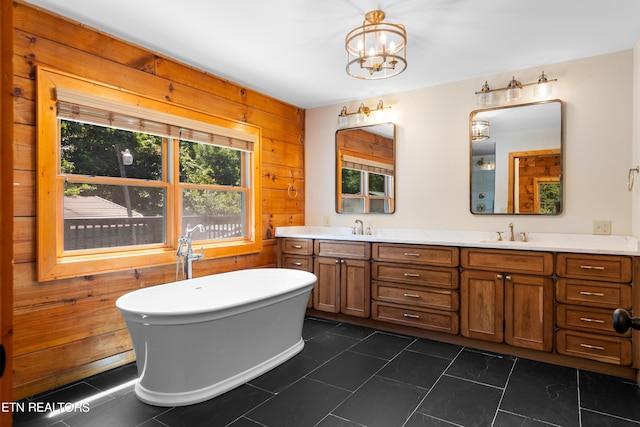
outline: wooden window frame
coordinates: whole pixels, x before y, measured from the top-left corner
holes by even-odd
[[[129,105],[176,116],[185,120],[192,120],[225,130],[229,133],[241,133],[253,142],[253,147],[247,173],[249,188],[249,193],[246,198],[246,237],[239,239],[197,242],[204,248],[205,259],[256,253],[262,251],[261,228],[261,216],[258,211],[261,198],[261,128],[252,125],[223,118],[187,107],[147,97],[138,93],[115,87],[45,67],[38,67],[36,71],[37,99],[37,262],[38,281],[45,281],[172,264],[176,262],[177,239],[182,233],[181,217],[182,213],[181,194],[185,184],[171,176],[162,185],[167,185],[166,224],[166,243],[140,248],[133,246],[100,250],[75,251],[71,254],[63,251],[63,189],[65,178],[60,172],[60,140],[59,121],[56,110],[56,88],[62,88],[111,101],[119,105]],[[163,156],[163,168],[171,158],[173,165],[163,170],[172,170],[174,175],[178,173],[177,155]]]

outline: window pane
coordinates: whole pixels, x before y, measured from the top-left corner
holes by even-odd
[[[362,172],[358,170],[342,168],[342,194],[362,194]]]
[[[550,182],[546,183],[539,183],[540,204],[539,208],[541,213],[548,214],[554,214],[559,213],[560,197],[560,182]]]
[[[244,219],[245,196],[244,192],[185,189],[183,193],[183,215],[182,219],[183,231],[201,223],[205,228],[206,232],[193,231],[193,240],[209,240],[246,237],[246,227]]]
[[[372,198],[371,200],[370,198],[370,212],[373,213],[388,213],[389,211],[388,203],[388,199],[376,199]]]
[[[224,185],[227,186],[241,186],[242,163],[241,162],[241,152],[237,150],[207,144],[188,141],[180,141],[179,168],[180,166],[180,182],[199,184]]]
[[[64,251],[164,243],[165,218],[164,211],[165,190],[163,188],[65,183],[64,208]]]
[[[369,195],[386,196],[386,176],[381,174],[369,173]]]
[[[162,179],[162,138],[158,136],[122,130],[66,120],[61,120],[60,126],[61,136],[61,172],[67,174],[75,174],[93,176],[118,177],[125,177],[157,181]],[[128,149],[131,157],[122,155]]]
[[[362,213],[364,210],[364,198],[342,198],[342,213]]]

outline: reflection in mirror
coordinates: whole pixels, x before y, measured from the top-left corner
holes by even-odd
[[[562,136],[562,102],[558,100],[473,111],[470,116],[470,179],[471,195],[470,206],[472,214],[528,214],[559,215],[562,210]]]
[[[395,209],[395,123],[385,123],[362,127],[337,130],[336,135],[336,213],[393,213]]]

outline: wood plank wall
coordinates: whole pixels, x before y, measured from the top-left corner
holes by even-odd
[[[48,282],[38,283],[35,275],[36,225],[36,213],[36,151],[34,66],[43,65],[232,119],[260,126],[263,132],[262,197],[263,251],[254,255],[203,260],[195,266],[195,275],[202,275],[247,268],[276,265],[275,226],[304,225],[304,110],[123,41],[22,2],[14,2],[14,39],[14,139],[13,143],[14,201],[14,339],[13,370],[14,399],[20,399],[131,361],[133,356],[127,330],[114,304],[119,296],[132,290],[174,280],[175,265]],[[293,182],[298,191],[296,198],[288,197],[287,188]]]

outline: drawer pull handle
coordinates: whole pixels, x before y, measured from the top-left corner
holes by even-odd
[[[291,264],[295,266],[302,266],[302,263],[300,262],[292,262]]]
[[[418,257],[421,255],[418,253],[404,253],[404,256],[411,257]]]
[[[407,277],[420,277],[420,275],[416,273],[404,273],[404,276]]]
[[[302,245],[293,245],[293,248],[298,249],[302,249]]]
[[[420,298],[420,295],[405,293],[403,295],[404,297],[415,298]]]
[[[592,296],[603,297],[604,295],[604,293],[598,292],[580,291],[580,295],[588,296]]]
[[[403,316],[408,318],[419,319],[419,316],[414,314],[404,313]]]
[[[602,324],[606,322],[605,321],[600,319],[595,319],[591,318],[581,317],[580,320],[584,322],[598,323]]]
[[[582,269],[599,270],[605,270],[605,267],[600,266],[584,265],[580,265],[581,270]]]
[[[580,346],[584,348],[590,349],[601,350],[605,350],[605,348],[601,346],[597,346],[581,343]]]

